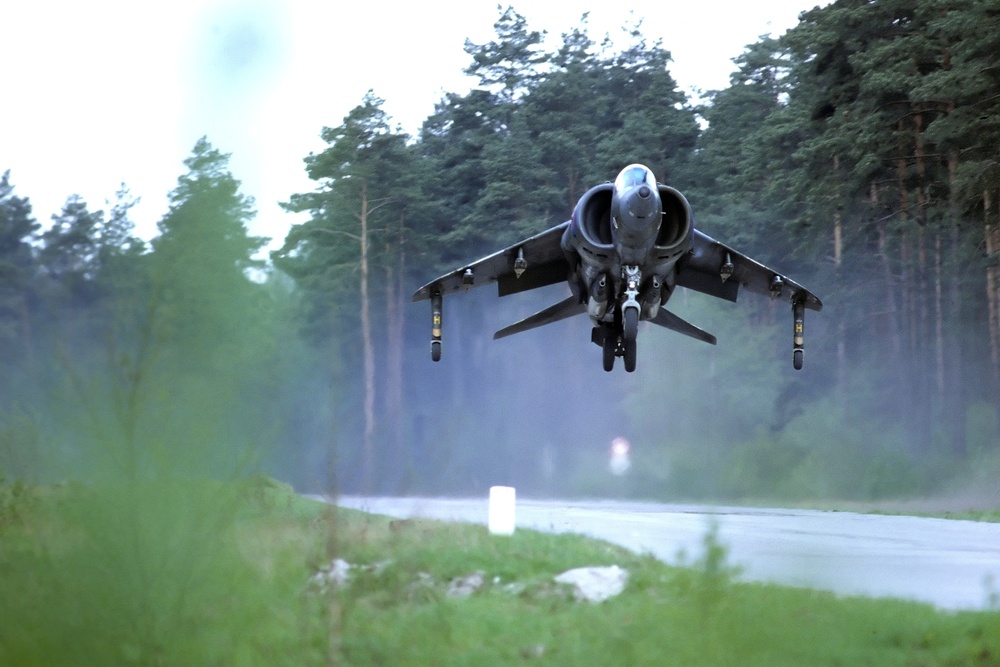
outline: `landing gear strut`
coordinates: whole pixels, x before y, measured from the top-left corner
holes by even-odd
[[[641,271],[638,266],[623,266],[623,275],[626,288],[624,293],[625,299],[621,306],[622,324],[622,355],[624,359],[625,371],[634,372],[636,365],[636,342],[640,308],[637,298],[642,279]]]
[[[626,372],[634,372],[636,367],[637,351],[636,343],[638,324],[640,317],[640,306],[637,299],[641,282],[641,272],[637,266],[624,266],[621,274],[625,282],[625,289],[620,305],[615,307],[613,322],[600,324],[592,330],[592,341],[602,348],[603,369],[608,372],[613,370],[616,357],[623,357]]]

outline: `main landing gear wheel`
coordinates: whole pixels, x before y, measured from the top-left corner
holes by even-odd
[[[636,343],[638,323],[638,309],[629,307],[624,310],[623,317],[623,334],[622,339],[624,350],[624,365],[627,372],[634,372],[636,365],[637,348]]]
[[[603,367],[606,372],[611,372],[614,367],[617,349],[618,337],[611,329],[606,330],[602,345],[603,357]]]

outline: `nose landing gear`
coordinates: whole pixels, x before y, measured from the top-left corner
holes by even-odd
[[[620,304],[615,307],[613,322],[603,323],[592,330],[592,341],[602,348],[603,369],[608,372],[613,370],[616,357],[622,357],[626,372],[635,372],[637,357],[637,333],[640,316],[640,305],[637,299],[642,279],[640,269],[636,266],[623,266],[622,275],[625,285]]]

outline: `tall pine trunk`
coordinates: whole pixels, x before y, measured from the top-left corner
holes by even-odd
[[[835,271],[839,282],[843,258],[843,215],[842,211],[843,199],[839,185],[843,182],[840,172],[840,159],[838,154],[833,156],[833,169],[837,178],[838,188],[836,206],[833,215],[833,250]],[[842,318],[838,322],[836,347],[837,351],[838,387],[845,405],[848,388],[848,370],[846,334],[846,326]]]
[[[920,206],[914,212],[911,202],[908,184],[907,144],[901,142],[897,167],[899,197],[899,216],[901,224],[901,243],[900,252],[902,271],[900,285],[902,292],[903,315],[909,343],[907,353],[909,361],[906,365],[907,380],[904,385],[908,393],[908,401],[917,418],[911,422],[911,439],[915,444],[915,453],[922,455],[929,453],[932,440],[931,428],[930,389],[928,382],[927,351],[927,326],[926,251],[925,226],[921,220],[923,212]],[[901,138],[907,135],[906,121],[901,118],[898,123],[899,134]],[[918,187],[917,204],[923,203],[923,196]],[[914,154],[920,149],[914,148]]]
[[[360,235],[361,256],[360,261],[360,288],[364,386],[363,409],[364,419],[362,471],[363,477],[363,488],[366,493],[372,492],[372,477],[375,458],[375,369],[369,294],[368,225],[369,205],[367,189],[367,183],[363,183],[361,188]]]
[[[989,333],[991,360],[994,381],[1000,379],[1000,275],[996,260],[997,254],[1000,249],[1000,222],[995,211],[993,193],[988,189],[983,192],[984,224],[984,231],[986,251],[988,259],[988,265],[986,273],[986,286],[988,307]]]
[[[384,389],[387,420],[388,449],[392,452],[392,460],[397,467],[405,468],[406,462],[403,446],[403,391],[404,305],[404,292],[403,279],[405,272],[405,258],[404,237],[405,221],[404,214],[400,214],[396,239],[390,238],[386,245],[386,291],[387,331],[386,380]],[[402,469],[396,472],[406,472]],[[393,250],[394,242],[397,247]]]
[[[933,260],[928,259],[928,187],[926,155],[923,133],[924,122],[922,104],[914,104],[914,154],[917,179],[916,200],[916,218],[920,237],[920,258],[919,262],[921,303],[921,323],[920,330],[923,341],[924,356],[929,366],[932,350],[934,362],[934,384],[937,395],[937,405],[943,405],[945,398],[944,373],[944,360],[942,288],[942,246],[940,234],[935,232],[932,242]]]
[[[953,415],[952,444],[953,453],[962,460],[966,457],[965,404],[964,360],[962,334],[960,326],[961,289],[960,280],[960,254],[961,250],[957,176],[959,155],[957,150],[949,150],[947,163],[949,186],[948,213],[949,245],[948,254],[950,262],[947,268],[950,273],[947,301],[947,317],[949,337],[948,355],[952,362],[949,366],[946,381],[948,397],[950,404],[947,409],[948,413]],[[949,104],[949,113],[954,112],[954,102]]]

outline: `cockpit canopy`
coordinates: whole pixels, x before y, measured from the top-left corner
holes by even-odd
[[[633,164],[624,168],[615,179],[614,186],[616,192],[621,193],[643,184],[649,186],[651,190],[656,191],[656,180],[651,170],[645,166],[640,164]]]

